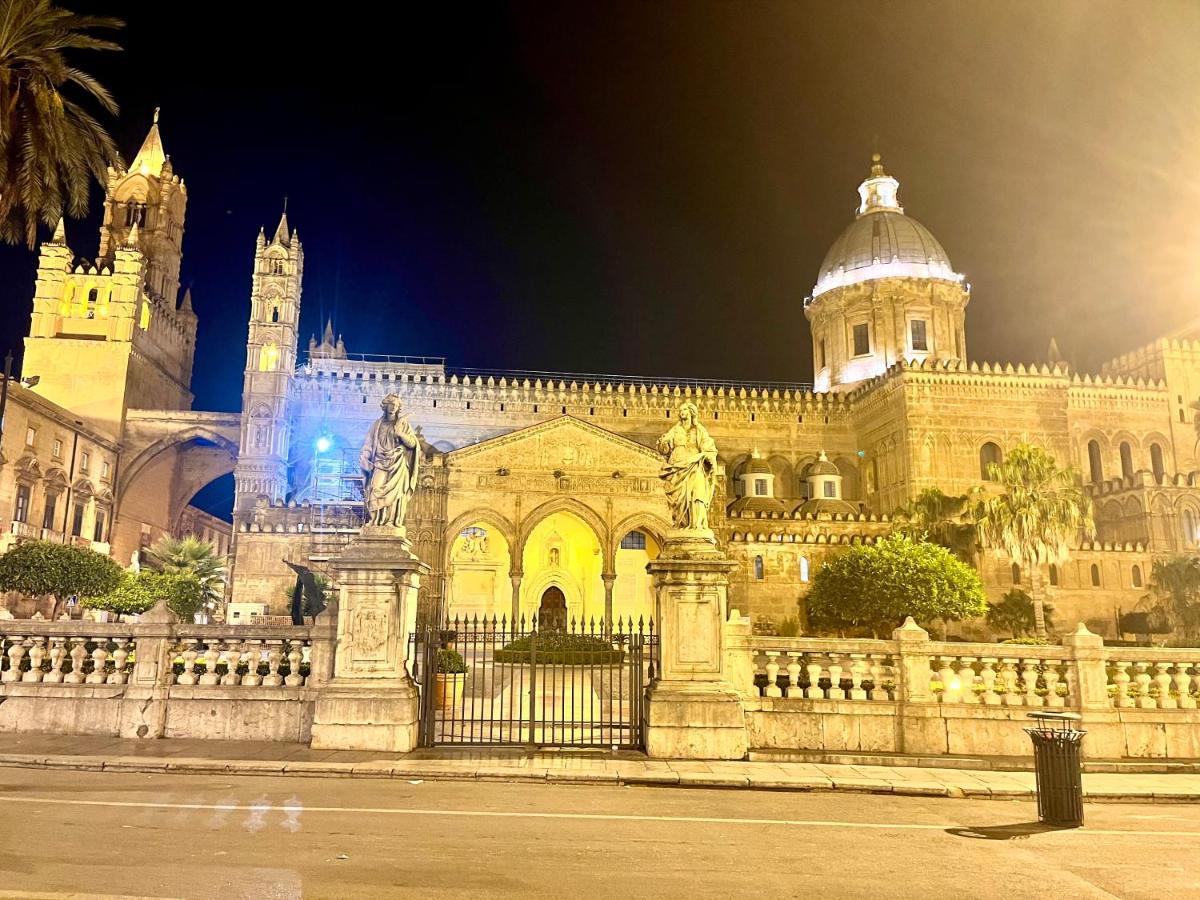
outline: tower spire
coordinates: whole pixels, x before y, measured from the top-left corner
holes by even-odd
[[[65,222],[64,217],[60,216],[59,220],[55,228],[53,235],[51,239],[51,243],[60,244],[65,245],[66,241],[65,232]]]
[[[163,167],[167,160],[167,156],[162,143],[158,125],[160,109],[156,106],[152,124],[142,145],[129,167],[128,171],[146,175],[161,176]]]
[[[289,244],[290,240],[287,218],[287,198],[285,195],[283,206],[283,210],[280,221],[273,238],[272,243],[285,245]]]

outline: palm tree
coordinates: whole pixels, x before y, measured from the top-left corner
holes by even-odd
[[[1180,555],[1167,559],[1154,560],[1151,579],[1151,592],[1148,598],[1156,601],[1153,611],[1167,620],[1174,630],[1182,633],[1189,643],[1200,633],[1200,558]]]
[[[65,213],[75,217],[86,215],[91,176],[104,182],[106,167],[119,159],[112,137],[79,101],[94,100],[106,114],[116,115],[118,107],[111,95],[93,76],[69,64],[65,52],[79,50],[121,50],[117,43],[94,35],[98,30],[123,28],[123,22],[113,17],[79,15],[53,5],[49,0],[0,0],[0,240],[34,246],[39,222],[54,227]]]
[[[970,519],[971,494],[951,496],[934,487],[925,489],[906,505],[896,510],[893,515],[896,530],[915,540],[926,540],[944,547],[963,561],[973,565],[978,547],[978,536],[976,526]]]
[[[164,535],[148,552],[150,564],[164,572],[193,575],[200,583],[204,590],[206,608],[212,608],[223,599],[227,574],[225,558],[216,556],[213,545],[194,536],[187,536],[181,539]]]
[[[1007,554],[1016,564],[1030,571],[1036,635],[1044,638],[1046,631],[1041,568],[1049,564],[1061,565],[1069,556],[1072,546],[1082,537],[1091,538],[1095,532],[1091,501],[1081,488],[1077,473],[1070,467],[1060,467],[1054,457],[1043,449],[1020,443],[1002,462],[989,464],[988,477],[999,486],[1000,492],[982,499],[975,508],[974,517],[984,544]]]

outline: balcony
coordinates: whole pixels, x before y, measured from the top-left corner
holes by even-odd
[[[40,529],[26,522],[16,521],[10,522],[10,532],[19,540],[35,540],[40,538]]]

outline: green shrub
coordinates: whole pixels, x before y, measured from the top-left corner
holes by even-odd
[[[446,649],[440,649],[437,653],[436,671],[441,674],[462,674],[467,672],[467,667],[461,654],[457,651]]]
[[[200,581],[190,574],[165,573],[143,570],[136,573],[126,573],[114,590],[101,596],[86,598],[82,604],[88,608],[107,610],[121,614],[140,614],[150,609],[160,600],[165,599],[169,608],[184,621],[191,622],[196,612],[203,607],[205,600],[205,590]]]
[[[109,593],[119,584],[124,573],[120,566],[110,558],[89,549],[45,541],[29,541],[18,544],[0,557],[0,591],[16,591],[31,596],[52,595],[55,599],[55,616],[61,602],[74,595],[84,598],[91,598]]]
[[[576,635],[554,631],[531,634],[510,642],[502,649],[494,653],[495,662],[528,664],[536,658],[537,663],[586,665],[595,664],[618,664],[624,660],[624,650],[613,647],[612,643],[603,638],[589,635]]]
[[[1056,646],[1056,643],[1044,638],[1040,638],[1032,636],[1006,639],[1000,642],[1001,644],[1021,645],[1044,646]]]

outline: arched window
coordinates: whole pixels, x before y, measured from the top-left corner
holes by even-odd
[[[754,566],[755,579],[760,581],[764,579],[764,564],[763,557],[760,555],[755,557]]]
[[[1131,445],[1127,442],[1120,443],[1120,453],[1122,473],[1123,478],[1128,479],[1132,477],[1134,472]]]
[[[646,550],[646,537],[644,533],[635,530],[630,532],[623,537],[620,544],[620,549],[631,550]]]
[[[1100,569],[1097,564],[1092,564],[1090,569],[1091,583],[1093,587],[1101,587],[1101,578]]]
[[[980,452],[980,475],[981,479],[986,481],[993,480],[990,473],[991,466],[1001,464],[1003,458],[1001,448],[995,443],[989,441],[982,446]]]
[[[272,310],[271,319],[272,323],[278,323],[279,321],[280,313],[278,304],[274,304]]]
[[[1184,542],[1186,546],[1190,546],[1194,544],[1197,538],[1196,522],[1191,510],[1185,509],[1182,516],[1183,522],[1183,532]]]
[[[809,561],[807,557],[801,555],[799,562],[799,567],[800,581],[803,583],[808,583],[810,576],[810,572]]]
[[[1099,442],[1093,439],[1088,444],[1088,453],[1090,472],[1090,476],[1092,484],[1100,484],[1103,480],[1103,468],[1101,452]]]
[[[1052,564],[1049,567],[1049,582],[1050,586],[1059,586],[1059,573],[1056,565]]]
[[[1152,443],[1150,449],[1152,468],[1156,482],[1161,483],[1165,475],[1165,469],[1163,451],[1161,445],[1157,443]]]
[[[262,346],[260,353],[259,370],[265,372],[274,371],[278,368],[280,353],[278,345],[274,342],[268,342]]]
[[[1011,571],[1012,583],[1018,586],[1021,582],[1021,571],[1020,567],[1017,563],[1013,563],[1011,567]]]
[[[1142,572],[1140,566],[1134,565],[1132,568],[1132,585],[1136,588],[1141,588],[1143,584]]]

